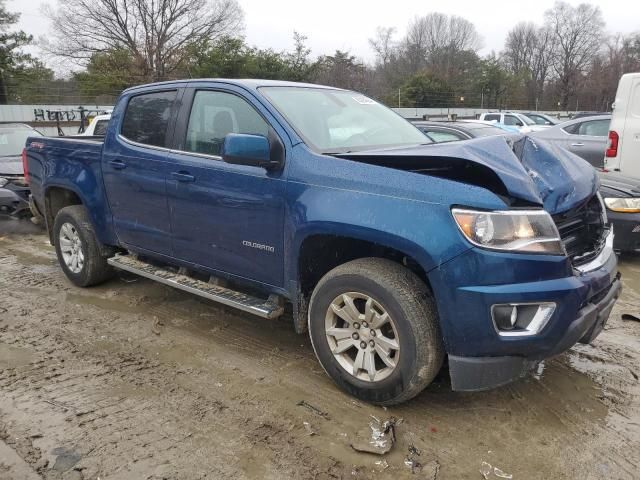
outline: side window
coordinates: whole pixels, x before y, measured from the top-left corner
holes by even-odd
[[[506,125],[515,126],[523,126],[523,123],[516,117],[512,115],[505,115],[505,119],[504,122]]]
[[[198,91],[195,95],[186,134],[185,151],[217,156],[221,154],[221,149],[225,136],[231,133],[248,134],[267,136],[269,129],[268,124],[250,104],[239,96],[229,93],[214,91]]]
[[[96,136],[105,136],[108,124],[108,120],[99,120],[96,124],[94,128],[94,132],[93,135]]]
[[[610,120],[606,119],[607,120],[596,120],[588,121],[580,123],[580,126],[578,130],[578,135],[597,136],[605,137],[608,135]]]
[[[430,130],[426,132],[431,139],[432,139],[437,143],[442,143],[446,142],[457,141],[465,139],[465,137],[459,134],[452,132],[446,132],[434,130]]]
[[[130,140],[138,143],[152,146],[167,147],[167,132],[172,108],[177,95],[177,91],[173,91],[157,92],[139,95],[131,98],[127,107],[123,121],[121,132],[122,136]]]
[[[496,121],[500,122],[500,115],[498,114],[487,114],[484,116],[484,120],[489,121]]]
[[[574,124],[563,127],[563,129],[566,133],[571,134],[577,134],[579,129],[583,122],[579,122]]]

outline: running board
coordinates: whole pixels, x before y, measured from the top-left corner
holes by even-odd
[[[159,282],[164,284],[214,301],[261,317],[271,319],[283,315],[283,307],[270,300],[266,300],[227,288],[202,281],[152,265],[137,259],[130,255],[117,255],[108,259],[108,263],[112,266]]]

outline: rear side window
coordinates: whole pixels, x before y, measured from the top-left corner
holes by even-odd
[[[167,135],[169,123],[171,116],[171,111],[177,95],[177,91],[156,92],[136,96],[130,99],[124,118],[121,130],[122,136],[134,142],[146,145],[162,147],[167,147]]]
[[[198,91],[195,96],[188,125],[185,146],[185,151],[215,156],[219,156],[225,136],[231,133],[268,136],[269,126],[256,110],[246,101],[237,95],[216,91]]]
[[[605,137],[608,135],[610,120],[606,119],[607,120],[598,120],[588,121],[580,123],[576,133],[579,135],[594,136],[598,136]]]
[[[108,120],[99,120],[96,124],[95,126],[93,135],[96,136],[105,136],[108,124]]]
[[[500,115],[498,114],[488,114],[484,116],[484,120],[489,121],[500,121]]]
[[[506,125],[515,126],[523,126],[523,123],[516,117],[512,115],[505,115],[505,119],[504,122]]]
[[[433,130],[423,130],[433,141],[437,143],[441,143],[462,140],[467,138],[461,134],[453,132],[448,132]]]

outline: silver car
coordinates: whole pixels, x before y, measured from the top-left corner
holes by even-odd
[[[611,114],[587,117],[584,117],[559,124],[542,131],[530,133],[530,136],[536,138],[542,138],[558,145],[581,157],[597,168],[602,169],[604,166],[604,157],[608,142],[609,125],[611,120]]]

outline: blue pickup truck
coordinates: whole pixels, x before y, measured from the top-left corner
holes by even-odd
[[[500,136],[432,146],[419,130],[379,103],[359,93],[315,85],[259,80],[187,80],[141,86],[125,90],[116,104],[105,137],[29,138],[23,155],[35,207],[43,216],[63,272],[76,286],[87,287],[108,280],[116,269],[126,270],[265,318],[279,317],[290,303],[295,331],[308,332],[318,359],[329,376],[344,390],[365,401],[387,406],[404,401],[424,390],[447,362],[453,390],[473,391],[496,387],[521,377],[542,360],[562,352],[578,342],[590,342],[600,333],[621,290],[611,230],[598,191],[596,172],[579,158],[557,147],[524,136],[509,144]]]

